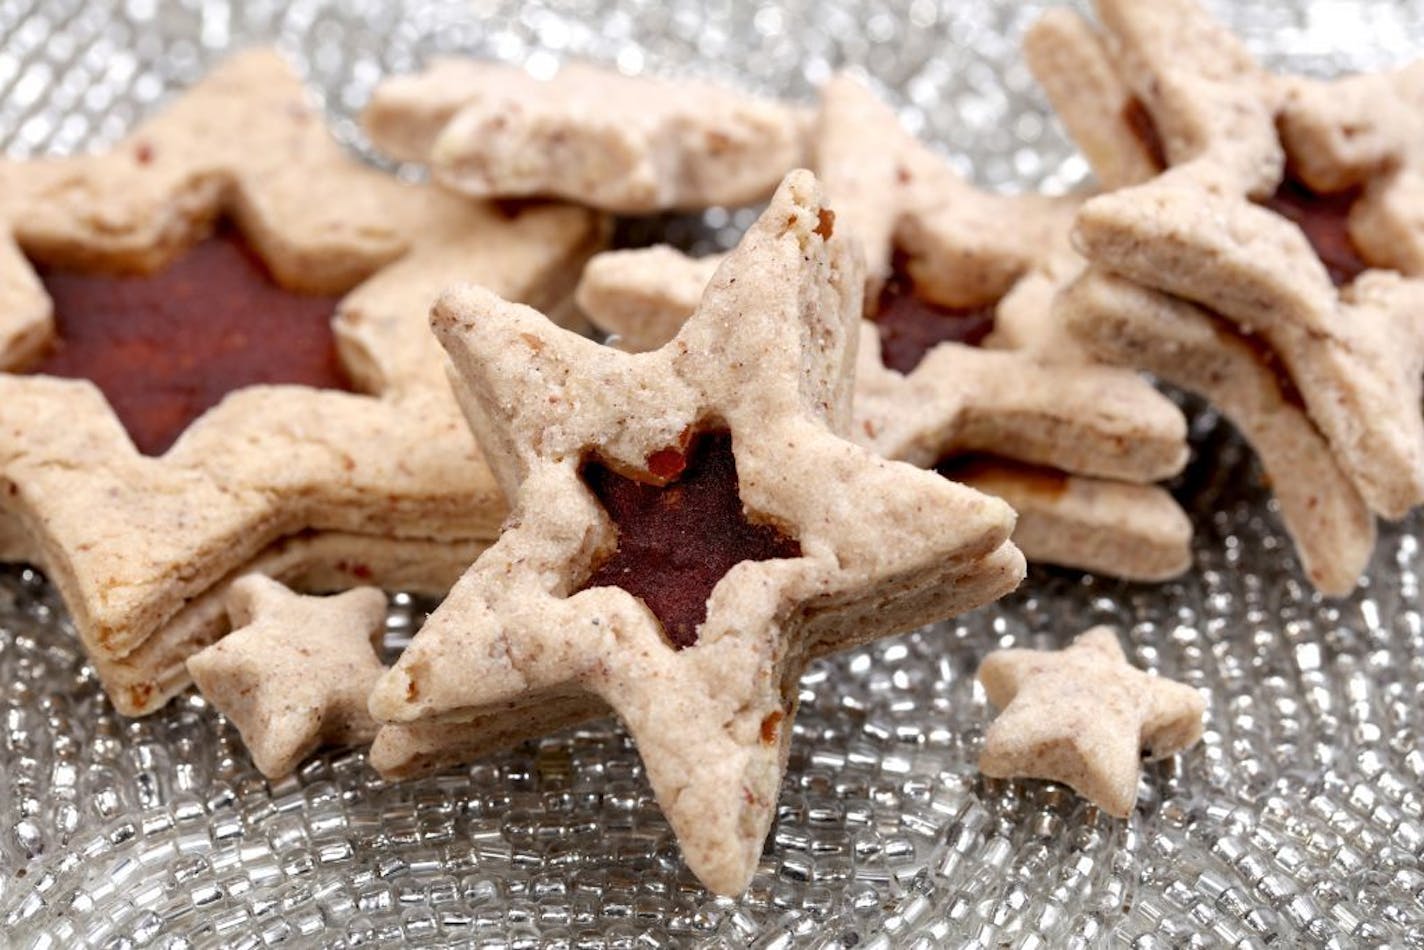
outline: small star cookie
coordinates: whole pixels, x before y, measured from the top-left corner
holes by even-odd
[[[743,95],[711,83],[627,77],[611,70],[578,63],[568,64],[549,80],[535,79],[522,69],[497,63],[441,58],[420,74],[390,79],[379,85],[363,115],[363,125],[376,146],[399,160],[428,163],[437,182],[474,197],[557,196],[605,210],[627,214],[745,204],[764,199],[802,156],[802,118],[780,103]]]
[[[845,440],[863,275],[851,246],[833,235],[834,219],[812,175],[795,171],[714,277],[696,313],[669,344],[648,354],[626,354],[559,329],[535,312],[470,286],[446,293],[436,305],[432,322],[450,357],[463,407],[513,505],[506,531],[461,579],[371,695],[370,712],[381,723],[465,722],[482,714],[592,694],[613,708],[630,730],[690,868],[715,893],[738,894],[751,878],[771,821],[790,741],[799,677],[810,659],[985,604],[1016,586],[1024,572],[1022,557],[1008,540],[1014,521],[1008,505],[914,467],[881,459]]]
[[[386,597],[378,588],[361,587],[330,597],[298,596],[276,581],[260,575],[248,575],[231,584],[225,597],[234,632],[187,659],[187,666],[199,691],[238,728],[260,772],[270,778],[283,777],[318,746],[364,744],[373,739],[378,728],[366,710],[369,691],[385,670],[378,654],[386,618]]]
[[[887,457],[929,467],[1010,501],[1021,517],[1014,538],[1030,560],[1066,565],[1134,579],[1158,580],[1177,575],[1190,566],[1190,522],[1169,495],[1151,483],[1175,474],[1186,461],[1185,421],[1172,403],[1131,372],[1090,364],[1051,313],[1052,296],[1082,268],[1066,240],[1077,199],[994,195],[972,188],[904,130],[895,115],[855,79],[840,75],[826,85],[812,143],[814,163],[836,205],[838,228],[861,239],[868,258],[867,306],[857,371],[854,439]],[[689,259],[668,247],[595,255],[580,282],[575,298],[592,323],[617,335],[616,345],[635,352],[658,347],[673,335],[691,312],[723,258]]]
[[[1139,671],[1127,663],[1114,631],[1099,626],[1082,634],[1062,651],[1011,649],[993,652],[983,660],[977,675],[992,704],[1001,710],[987,731],[979,764],[982,773],[994,778],[1038,778],[1064,783],[1112,816],[1129,817],[1136,799],[1141,762],[1167,758],[1195,743],[1201,736],[1205,703],[1196,689]]]
[[[1075,241],[1093,265],[1081,279],[1088,289],[1064,296],[1063,319],[1086,347],[1103,360],[1144,367],[1217,403],[1255,446],[1279,495],[1283,518],[1313,584],[1334,596],[1351,591],[1368,559],[1375,533],[1370,512],[1397,519],[1424,500],[1424,423],[1419,410],[1424,353],[1424,221],[1408,196],[1420,194],[1419,108],[1424,74],[1418,64],[1387,75],[1322,83],[1266,73],[1236,39],[1190,0],[1099,0],[1102,36],[1074,13],[1056,10],[1032,31],[1026,47],[1038,76],[1105,184],[1125,186],[1084,203],[1075,225]],[[1138,144],[1102,132],[1127,116]],[[1282,491],[1283,481],[1304,479],[1303,466],[1317,478],[1313,484]],[[1173,355],[1185,336],[1192,339],[1190,359]],[[1121,288],[1123,278],[1149,291],[1150,299]],[[1249,373],[1249,383],[1229,379],[1228,370]]]

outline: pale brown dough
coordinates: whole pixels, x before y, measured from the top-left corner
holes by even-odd
[[[990,352],[950,343],[940,345],[908,376],[883,367],[873,323],[864,324],[857,376],[853,438],[886,457],[928,466],[956,453],[973,452],[1055,468],[1067,476],[1050,492],[1042,476],[1015,464],[977,463],[968,482],[1012,502],[1022,516],[1015,540],[1030,559],[1140,580],[1162,580],[1189,569],[1191,522],[1166,491],[1150,483],[1174,475],[1186,461],[1186,424],[1179,410],[1136,373],[1092,364],[1052,310],[1053,295],[1080,271],[1082,264],[1068,245],[1068,230],[1079,199],[992,195],[970,186],[902,128],[893,112],[853,77],[842,75],[826,84],[812,139],[812,156],[831,196],[838,229],[857,237],[867,253],[867,299],[872,302],[890,272],[893,252],[905,254],[918,292],[948,306],[973,306],[998,301]],[[722,258],[691,259],[667,247],[596,254],[580,281],[575,300],[593,323],[616,336],[615,345],[634,352],[656,348],[671,338],[688,318]]]
[[[631,214],[745,204],[766,198],[784,174],[802,161],[803,119],[796,110],[778,102],[744,95],[708,82],[629,77],[609,69],[581,63],[569,63],[549,80],[536,79],[520,68],[499,63],[448,58],[436,60],[422,73],[389,79],[378,86],[363,115],[363,124],[375,145],[398,159],[429,164],[436,180],[455,191],[478,198],[555,196],[609,211]]]
[[[130,716],[152,712],[186,684],[181,660],[222,630],[210,623],[168,631],[190,605],[282,538],[312,530],[463,546],[494,538],[507,508],[442,376],[443,357],[425,323],[430,305],[443,286],[465,279],[551,309],[570,288],[570,276],[605,237],[605,221],[588,211],[558,205],[509,211],[452,197],[432,187],[407,185],[355,162],[331,139],[296,75],[274,52],[257,49],[234,57],[111,150],[93,156],[0,163],[0,347],[0,368],[22,368],[54,335],[50,306],[24,254],[67,266],[143,270],[160,266],[208,230],[217,216],[230,215],[283,285],[332,293],[346,291],[334,320],[341,357],[362,395],[289,386],[254,386],[235,392],[193,424],[163,457],[140,456],[98,390],[89,382],[0,373],[0,554],[38,561],[60,590],[116,708]]]
[[[1062,782],[1113,817],[1128,818],[1136,801],[1142,762],[1167,758],[1193,745],[1202,735],[1205,701],[1191,687],[1139,671],[1128,663],[1113,629],[1098,626],[1078,636],[1068,647],[1058,651],[1015,649],[995,651],[984,659],[977,674],[991,704],[1001,711],[987,729],[979,764],[984,774],[998,778],[1035,778]]]
[[[687,864],[713,892],[736,895],[748,884],[772,818],[790,740],[796,681],[810,658],[960,612],[1002,596],[1023,577],[1023,558],[1009,540],[1014,516],[1006,504],[912,466],[884,460],[846,440],[864,274],[852,245],[836,236],[818,184],[808,172],[794,172],[712,280],[695,314],[668,345],[633,356],[558,329],[536,312],[473,286],[447,292],[437,304],[432,323],[450,355],[466,413],[514,507],[505,533],[467,572],[371,695],[370,709],[376,720],[405,727],[477,721],[491,713],[543,704],[554,722],[592,706],[570,696],[592,696],[614,708],[636,741],[649,781],[682,846]],[[652,455],[682,444],[687,432],[711,425],[729,429],[742,505],[755,519],[775,524],[798,542],[801,556],[739,562],[715,585],[695,645],[676,650],[644,603],[619,587],[581,588],[599,556],[619,544],[614,524],[580,477],[580,461],[593,454],[618,471],[647,472]],[[381,734],[381,760],[394,769],[432,755],[424,747],[411,758],[389,748]]]

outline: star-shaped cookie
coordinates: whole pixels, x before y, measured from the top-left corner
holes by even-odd
[[[1415,253],[1424,230],[1407,197],[1419,179],[1419,68],[1325,84],[1271,75],[1256,64],[1239,42],[1190,0],[1102,0],[1097,5],[1106,40],[1073,14],[1057,11],[1031,34],[1028,50],[1041,80],[1105,181],[1128,186],[1088,201],[1078,215],[1075,240],[1094,265],[1062,314],[1074,332],[1099,358],[1145,368],[1216,401],[1254,444],[1279,494],[1282,512],[1312,582],[1326,594],[1346,594],[1362,572],[1374,540],[1370,512],[1398,518],[1424,499],[1424,422],[1419,411],[1424,350],[1424,272]],[[1126,164],[1103,158],[1126,142],[1107,143],[1099,129],[1126,114],[1135,117],[1138,156]],[[1302,463],[1319,481],[1282,491],[1282,480],[1302,480]],[[1189,335],[1193,353],[1183,360],[1176,348]],[[1149,292],[1145,297],[1120,286],[1124,278]],[[1227,370],[1249,373],[1250,382],[1229,378]]]
[[[827,84],[812,141],[812,157],[837,210],[839,228],[860,238],[868,256],[867,309],[857,373],[854,438],[887,457],[933,468],[1008,500],[1021,515],[1015,539],[1030,560],[1073,566],[1134,579],[1159,580],[1189,567],[1190,521],[1165,491],[1151,483],[1177,472],[1186,459],[1185,423],[1177,408],[1144,381],[1121,369],[1090,365],[1052,315],[1051,299],[1082,267],[1066,241],[1077,199],[987,194],[968,185],[902,128],[894,113],[852,77],[840,75]],[[617,336],[616,345],[639,352],[665,343],[691,312],[722,258],[690,259],[666,247],[595,255],[580,283],[575,299],[592,322]]]
[[[290,774],[298,763],[319,746],[363,744],[373,739],[378,728],[366,710],[369,691],[385,670],[378,653],[385,625],[386,597],[380,590],[365,586],[327,597],[302,596],[263,575],[247,575],[230,584],[226,594],[226,606],[234,631],[187,659],[187,667],[199,691],[237,727],[260,772],[272,779]]]
[[[305,553],[300,572],[365,584],[398,577],[432,590],[449,577],[447,544],[466,557],[496,535],[506,507],[442,375],[443,356],[426,323],[429,306],[441,288],[464,278],[550,308],[567,292],[569,276],[603,238],[602,219],[580,209],[548,206],[510,210],[461,200],[428,186],[409,186],[348,159],[330,138],[292,71],[274,53],[256,51],[236,56],[109,152],[83,157],[0,163],[0,222],[9,230],[8,256],[0,257],[0,337],[8,342],[0,366],[21,371],[65,335],[31,263],[88,272],[160,270],[226,217],[279,286],[333,293],[335,356],[350,392],[296,385],[248,385],[236,389],[186,427],[173,446],[155,457],[140,453],[104,394],[88,381],[0,372],[0,555],[39,562],[59,588],[109,695],[125,714],[150,713],[186,684],[185,658],[225,630],[213,593],[261,559],[280,558],[294,545]],[[139,388],[165,383],[140,369],[128,377]],[[314,559],[327,556],[354,568],[323,571]],[[126,359],[131,350],[99,347],[93,352]],[[292,343],[276,334],[258,344],[280,348]]]
[[[1023,575],[1023,558],[1008,540],[1014,517],[1006,504],[911,466],[883,460],[845,440],[863,277],[852,246],[833,236],[834,218],[809,172],[794,172],[712,280],[696,313],[669,344],[648,354],[626,354],[557,328],[536,312],[470,286],[446,293],[436,306],[432,324],[449,353],[463,407],[513,505],[506,531],[461,579],[371,695],[371,714],[384,723],[456,722],[487,713],[596,696],[616,710],[637,742],[650,782],[694,872],[716,893],[738,894],[754,871],[779,791],[796,705],[796,682],[809,659],[984,604],[1012,589]]]
[[[987,730],[979,765],[983,774],[998,778],[1040,778],[1064,783],[1112,816],[1129,817],[1136,801],[1141,762],[1168,758],[1200,739],[1205,705],[1200,693],[1188,686],[1142,672],[1128,664],[1113,629],[1098,626],[1082,634],[1062,651],[1011,649],[993,652],[983,660],[977,675],[991,703],[1001,711]]]
[[[799,113],[777,102],[747,96],[708,82],[627,77],[613,70],[579,63],[566,64],[551,78],[539,80],[516,66],[450,58],[435,61],[422,73],[383,81],[363,114],[363,125],[377,147],[398,159],[429,164],[437,182],[474,197],[558,196],[605,210],[630,214],[750,203],[767,197],[786,172],[801,162],[803,123]]]

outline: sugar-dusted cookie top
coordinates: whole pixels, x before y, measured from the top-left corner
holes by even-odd
[[[975,189],[902,128],[893,112],[857,80],[842,74],[825,85],[811,150],[836,210],[838,231],[859,238],[869,262],[852,437],[886,457],[909,461],[1005,497],[1021,514],[1016,540],[1029,558],[1139,579],[1163,579],[1189,567],[1190,523],[1166,492],[1150,483],[1178,472],[1186,457],[1185,421],[1175,406],[1134,373],[1089,364],[1051,312],[1052,297],[1082,266],[1066,240],[1078,199],[996,195]],[[615,345],[635,351],[656,348],[672,336],[693,311],[721,258],[690,259],[666,247],[596,255],[585,272],[575,298],[592,322],[616,335]]]
[[[744,204],[765,198],[802,156],[802,119],[793,108],[702,81],[678,81],[626,76],[609,69],[571,62],[550,79],[537,79],[515,66],[458,59],[439,59],[418,75],[391,78],[378,86],[363,115],[363,124],[377,147],[398,159],[429,164],[437,181],[464,194],[481,197],[557,196],[613,212],[635,213]]]
[[[458,411],[425,317],[439,290],[460,279],[482,282],[513,297],[548,305],[566,293],[568,275],[602,239],[602,221],[584,210],[550,206],[508,210],[455,199],[428,186],[408,186],[346,158],[328,136],[295,74],[273,53],[255,50],[230,60],[111,150],[81,157],[0,162],[0,222],[10,242],[0,257],[0,368],[0,433],[0,509],[21,538],[2,553],[39,561],[59,587],[111,697],[126,714],[150,712],[185,684],[182,659],[215,634],[159,636],[163,650],[143,650],[194,599],[227,580],[279,539],[307,531],[346,531],[387,538],[463,541],[493,537],[506,510],[500,493]],[[277,321],[244,320],[245,309],[277,308]],[[298,368],[274,375],[293,356]]]
[[[1013,649],[994,651],[984,659],[977,674],[991,704],[1001,710],[987,730],[979,765],[984,774],[999,778],[1041,778],[1064,783],[1114,817],[1129,817],[1136,801],[1142,761],[1165,759],[1193,745],[1202,735],[1205,702],[1191,687],[1139,671],[1128,663],[1113,629],[1095,626],[1060,651]]]
[[[1256,412],[1223,391],[1219,371],[1249,349],[1276,383],[1281,411],[1297,416],[1290,429],[1318,428],[1293,454],[1311,454],[1316,472],[1336,468],[1345,476],[1325,479],[1314,493],[1297,492],[1304,507],[1284,512],[1313,580],[1331,593],[1344,593],[1364,566],[1373,532],[1360,530],[1359,505],[1396,518],[1424,500],[1424,424],[1419,411],[1424,353],[1423,286],[1407,250],[1424,229],[1406,208],[1417,161],[1417,66],[1386,75],[1321,83],[1271,75],[1255,63],[1240,43],[1190,0],[1145,4],[1100,0],[1101,37],[1073,14],[1059,11],[1039,24],[1028,45],[1041,80],[1106,180],[1128,186],[1088,201],[1079,214],[1074,237],[1095,268],[1084,280],[1102,283],[1118,276],[1192,307],[1176,310],[1176,321],[1208,322],[1213,331],[1191,331],[1195,338],[1223,340],[1209,371],[1203,362],[1168,366],[1167,379],[1234,401],[1231,410],[1240,418]],[[1108,294],[1080,294],[1072,320],[1077,334],[1102,358],[1132,362],[1115,330],[1123,321],[1081,306]],[[1130,173],[1097,157],[1107,153],[1094,129],[1126,108],[1135,114],[1144,157]],[[1168,334],[1138,339],[1154,365],[1171,364],[1172,332],[1163,321],[1136,320],[1137,331]],[[1277,455],[1272,468],[1287,469],[1279,435],[1247,422],[1259,449]],[[1090,95],[1070,73],[1075,62],[1097,77]],[[1326,490],[1333,494],[1327,506],[1314,501]]]
[[[992,600],[1019,583],[1023,559],[1008,540],[1014,518],[1004,503],[905,464],[885,461],[844,439],[864,277],[852,245],[835,235],[834,216],[810,173],[794,172],[712,280],[697,311],[673,340],[654,352],[627,355],[557,328],[536,312],[470,286],[444,295],[432,323],[450,354],[464,408],[514,506],[505,533],[459,582],[371,696],[376,719],[398,724],[467,720],[486,712],[592,693],[608,703],[628,725],[690,867],[714,892],[734,894],[743,890],[755,867],[777,798],[796,706],[795,684],[810,657],[922,624]]]

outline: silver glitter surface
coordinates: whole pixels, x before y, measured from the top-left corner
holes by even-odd
[[[32,570],[0,570],[0,942],[24,947],[234,947],[381,944],[606,947],[706,944],[725,947],[1424,946],[1424,654],[1419,517],[1384,531],[1366,586],[1343,603],[1311,595],[1246,450],[1210,412],[1195,415],[1195,462],[1175,487],[1197,525],[1197,571],[1175,584],[1136,587],[1036,568],[1019,594],[974,615],[814,666],[803,681],[790,765],[771,838],[751,890],[739,901],[711,898],[687,873],[625,733],[611,721],[564,733],[440,777],[398,785],[380,782],[357,750],[318,756],[289,781],[267,782],[254,770],[233,728],[192,694],[143,721],[120,718],[102,697],[53,589]],[[461,51],[552,70],[563,57],[588,56],[632,73],[696,73],[808,100],[814,85],[843,63],[862,65],[912,125],[981,182],[1008,188],[1068,189],[1088,174],[1050,118],[1015,49],[1041,4],[1008,0],[795,0],[789,3],[581,0],[575,3],[144,0],[0,0],[0,140],[11,155],[63,152],[110,142],[232,48],[274,39],[299,61],[350,145],[364,148],[352,117],[382,75],[413,69],[435,52]],[[1052,646],[1101,621],[1120,625],[1134,661],[1200,688],[1209,698],[1205,739],[1177,762],[1149,767],[1131,820],[1109,820],[1053,784],[985,781],[974,767],[989,712],[972,674],[994,646]],[[1424,1],[1327,0],[1311,3],[1210,3],[1271,65],[1319,74],[1398,63],[1424,51]],[[727,244],[747,215],[714,210],[683,238]],[[421,618],[419,606],[397,597],[389,644],[397,649]]]

